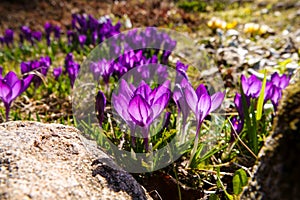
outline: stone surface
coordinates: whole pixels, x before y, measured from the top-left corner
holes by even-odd
[[[299,155],[300,149],[300,89],[300,71],[299,69],[292,83],[284,92],[279,111],[274,124],[273,133],[268,138],[264,146],[259,154],[259,159],[257,164],[254,168],[254,174],[248,186],[244,191],[242,199],[279,199],[283,200],[294,199],[300,199],[300,175],[299,171],[300,161]]]
[[[78,130],[72,127],[55,124],[44,124],[36,122],[9,122],[0,124],[0,199],[34,199],[38,200],[47,199],[106,199],[147,199],[146,193],[143,188],[139,185],[131,175],[124,171],[110,168],[104,163],[113,162],[92,142],[88,142],[83,138]],[[92,149],[93,153],[89,152],[85,147],[86,143]]]

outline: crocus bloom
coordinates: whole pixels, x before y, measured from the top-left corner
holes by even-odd
[[[74,63],[71,64],[67,70],[67,74],[68,73],[71,85],[72,89],[73,88],[75,81],[75,80],[77,77],[79,73],[80,67],[80,65],[79,64],[74,62]]]
[[[145,150],[148,151],[148,147],[149,127],[153,122],[161,113],[167,105],[171,96],[171,92],[168,88],[169,83],[167,80],[164,84],[152,90],[147,84],[142,82],[139,87],[135,90],[134,94],[130,101],[129,100],[128,112],[133,122],[138,126],[142,127],[142,133],[144,138]]]
[[[265,92],[264,102],[271,100],[272,103],[275,111],[277,110],[277,107],[282,95],[282,90],[286,88],[288,86],[289,82],[289,78],[288,76],[284,74],[281,77],[276,71],[275,73],[271,75],[271,80],[267,82]]]
[[[57,39],[57,41],[60,37],[61,32],[61,28],[60,27],[56,25],[56,26],[53,27],[54,35],[55,39]]]
[[[52,31],[52,24],[48,22],[46,22],[44,26],[45,33],[47,42],[47,45],[50,46],[50,41],[51,43],[50,39],[50,35]]]
[[[26,40],[31,42],[32,34],[30,28],[26,26],[22,26],[21,29],[21,31],[23,35],[21,36],[24,36]]]
[[[4,37],[4,40],[7,46],[10,46],[8,45],[13,44],[14,32],[14,31],[10,29],[6,29]]]
[[[74,32],[70,30],[67,31],[67,38],[69,47],[72,43],[74,39]]]
[[[101,61],[91,63],[90,68],[90,69],[92,72],[95,80],[99,81],[100,76],[102,76],[104,83],[107,84],[109,83],[109,79],[112,74],[113,74],[114,70],[114,66],[111,62],[106,60],[106,59],[99,60]]]
[[[82,34],[78,36],[78,40],[80,45],[81,45],[82,48],[83,46],[86,42],[87,37],[85,37],[87,36]]]
[[[204,85],[202,84],[201,83],[195,91],[190,84],[189,84],[185,86],[184,93],[186,100],[187,103],[195,115],[197,123],[196,134],[193,148],[191,152],[191,158],[189,162],[189,166],[190,165],[194,156],[195,155],[198,144],[199,135],[201,126],[206,116],[211,112],[217,109],[221,104],[224,98],[225,94],[221,92],[217,92],[211,96],[208,93]]]
[[[99,122],[100,126],[102,126],[102,123],[104,119],[104,112],[106,104],[106,99],[104,94],[99,90],[96,96],[96,100],[95,107],[96,115]]]
[[[130,129],[130,134],[132,137],[132,144],[135,145],[135,124],[132,120],[128,112],[128,108],[130,99],[131,99],[136,88],[135,86],[131,84],[129,86],[128,83],[123,79],[121,79],[119,88],[118,93],[118,94],[113,93],[112,96],[112,101],[114,108],[119,115],[128,125]]]
[[[53,71],[53,75],[55,78],[55,80],[59,80],[58,79],[62,72],[62,67],[60,66],[61,67],[54,68]]]
[[[185,98],[186,96],[186,101],[190,108],[193,112],[195,114],[196,118],[198,124],[197,125],[196,137],[199,137],[198,136],[202,123],[207,115],[217,109],[221,104],[224,98],[225,94],[221,92],[217,92],[211,96],[208,93],[204,85],[200,84],[196,90],[196,91],[193,89],[191,85],[187,85],[184,90]]]
[[[186,80],[188,79],[183,78],[179,84],[178,82],[175,86],[172,97],[178,109],[178,117],[180,113],[181,115],[182,113],[182,132],[184,133],[187,120],[188,116],[190,112],[190,109],[186,101],[186,98],[184,92],[185,87],[190,83]]]
[[[42,33],[39,31],[34,31],[36,32],[32,32],[32,36],[35,40],[40,41],[41,41],[42,37]]]
[[[275,73],[271,75],[271,81],[273,84],[274,85],[279,88],[281,89],[285,89],[288,86],[289,82],[289,77],[285,74],[281,75],[283,76],[278,76],[280,75],[276,72]]]
[[[65,59],[65,69],[64,73],[67,74],[68,74],[70,81],[72,89],[73,88],[75,81],[75,80],[77,77],[79,73],[80,67],[80,65],[76,62],[74,60],[73,55],[72,53],[68,53]]]
[[[23,79],[19,79],[15,73],[11,71],[9,72],[8,72],[4,78],[0,78],[0,97],[4,104],[6,111],[6,120],[10,119],[9,118],[10,107],[12,102],[22,93],[27,89],[30,84],[33,77],[33,75],[30,75]]]
[[[254,75],[252,75],[248,78],[246,78],[243,74],[241,77],[241,82],[243,91],[247,98],[258,98],[260,91],[262,87],[262,82]]]
[[[136,88],[127,84],[126,81],[122,80],[120,86],[118,95],[113,94],[113,100],[114,106],[119,115],[123,118],[130,127],[130,128],[134,130],[136,126],[141,127],[143,137],[144,137],[145,148],[148,152],[148,139],[149,127],[153,122],[161,113],[168,103],[172,92],[168,89],[170,82],[168,81],[157,87],[152,90],[145,82],[141,82],[139,86]]]

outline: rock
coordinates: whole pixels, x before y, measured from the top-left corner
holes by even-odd
[[[261,150],[258,156],[259,158],[257,163],[254,167],[254,174],[248,186],[244,191],[241,199],[279,199],[283,200],[294,199],[300,199],[300,174],[298,168],[300,164],[299,154],[300,150],[300,91],[300,72],[298,69],[298,72],[292,82],[293,82],[284,92],[274,125],[272,134],[268,137],[264,146]]]
[[[146,193],[130,174],[124,171],[110,168],[104,163],[112,162],[109,157],[96,147],[96,143],[90,142],[82,136],[78,130],[72,127],[55,124],[44,124],[36,122],[17,122],[0,123],[0,199],[34,199],[38,200],[43,199],[126,199],[147,199]],[[88,151],[85,146],[86,144],[92,149],[93,153]]]

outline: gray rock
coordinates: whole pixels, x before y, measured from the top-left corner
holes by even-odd
[[[139,185],[131,175],[124,171],[110,168],[104,163],[112,162],[94,143],[82,138],[81,134],[77,129],[67,126],[55,124],[44,124],[36,122],[9,122],[0,124],[0,199],[34,199],[38,200],[49,199],[117,199],[148,199],[147,195],[143,188]],[[88,149],[93,151],[93,153],[89,152],[84,145],[89,145]]]

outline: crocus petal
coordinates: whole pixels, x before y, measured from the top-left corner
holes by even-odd
[[[199,99],[201,95],[205,94],[209,94],[208,93],[204,85],[202,84],[200,84],[196,90],[196,95],[197,93],[198,99]]]
[[[62,72],[62,67],[60,66],[61,67],[54,68],[53,71],[53,75],[57,81],[57,79],[58,79]]]
[[[211,109],[210,111],[212,112],[218,108],[222,103],[224,99],[225,95],[223,92],[217,92],[211,96]]]
[[[149,98],[149,96],[152,91],[149,85],[147,84],[143,81],[142,81],[140,85],[137,88],[134,93],[135,95],[139,94],[140,95],[146,100],[150,99]]]
[[[193,86],[187,85],[184,90],[184,93],[186,100],[187,103],[193,112],[196,114],[196,108],[198,99],[196,94],[193,88],[191,87]]]
[[[123,79],[120,81],[119,93],[124,95],[126,98],[131,99],[132,95],[133,97],[133,92],[132,88],[130,88],[127,82]]]
[[[256,81],[255,79],[254,83],[253,81],[249,88],[249,93],[253,98],[257,98],[259,95],[261,90],[262,84],[262,82],[261,81],[257,79]]]
[[[281,78],[281,80],[279,86],[281,89],[284,89],[288,86],[289,82],[289,77],[285,74],[283,74]]]
[[[244,94],[248,96],[249,94],[248,89],[249,91],[249,84],[247,79],[243,74],[241,77],[241,83]]]
[[[8,84],[11,88],[18,80],[19,82],[19,80],[16,74],[12,71],[11,71],[9,72],[8,72],[4,78],[5,82],[6,80],[7,86]]]
[[[129,113],[133,121],[138,125],[143,127],[146,126],[152,113],[151,114],[151,109],[150,107],[144,98],[140,95],[137,95],[133,97],[129,103],[128,110]]]
[[[280,78],[279,74],[276,72],[272,74],[271,77],[271,82],[278,87],[280,84],[281,79]]]
[[[153,118],[156,118],[163,110],[167,105],[169,101],[170,98],[170,94],[168,93],[163,94],[165,95],[160,96],[160,98],[155,101],[152,106],[153,114]]]
[[[168,83],[165,82],[164,84],[154,89],[149,96],[149,100],[150,104],[154,103],[155,102],[163,95],[167,93],[167,95],[168,93],[170,97],[171,93],[171,92],[168,87],[170,85],[168,84],[169,82],[168,80]]]
[[[112,96],[112,100],[114,108],[123,120],[127,122],[130,121],[131,121],[131,119],[127,109],[129,104],[129,99],[124,96],[121,94],[117,95],[113,94]]]
[[[10,98],[11,99],[12,92],[10,87],[5,83],[4,84],[3,80],[0,80],[0,96],[3,102],[5,103],[9,103],[11,102]]]
[[[12,91],[11,100],[12,101],[22,93],[23,85],[24,84],[23,81],[19,80],[15,82],[15,83],[11,88]]]
[[[196,114],[200,124],[201,123],[202,123],[205,117],[209,114],[211,107],[211,99],[209,95],[207,94],[203,94],[199,99],[198,103],[197,101]]]
[[[24,92],[29,86],[32,81],[32,80],[34,77],[34,75],[29,75],[23,79],[24,84],[23,85],[22,92]]]
[[[273,94],[271,98],[272,104],[273,104],[275,108],[275,110],[278,105],[279,101],[281,97],[281,89],[276,87],[276,85],[273,90]]]

